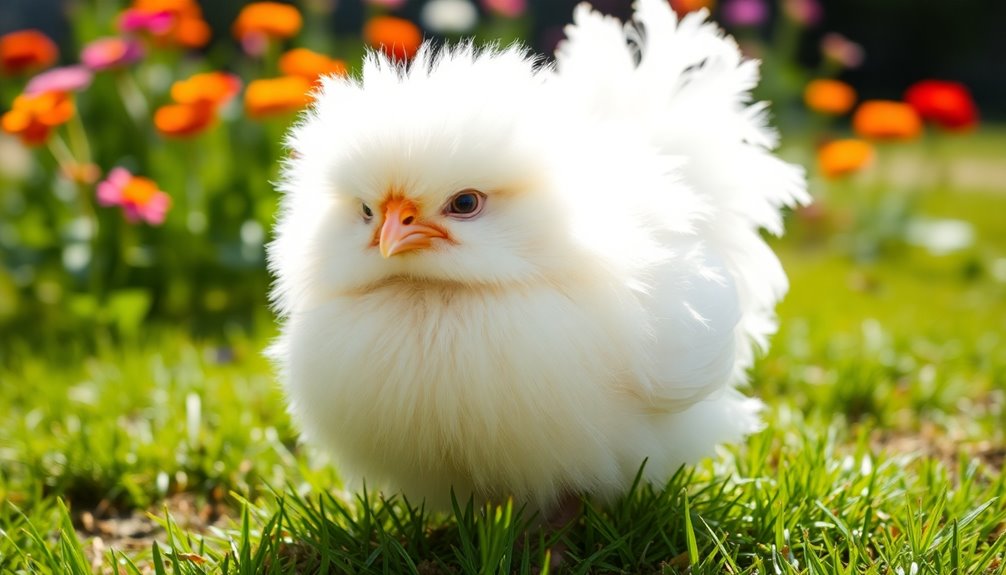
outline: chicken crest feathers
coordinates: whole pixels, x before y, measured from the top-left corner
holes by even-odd
[[[389,180],[403,185],[425,174],[436,174],[447,182],[443,187],[446,193],[454,191],[449,178],[457,178],[460,184],[479,180],[464,178],[472,173],[480,179],[512,167],[496,150],[511,149],[519,127],[534,124],[525,120],[534,106],[536,92],[550,68],[522,45],[476,47],[471,41],[438,48],[426,42],[407,66],[376,50],[366,54],[359,77],[327,76],[313,94],[315,100],[289,132],[284,143],[291,154],[283,163],[278,188],[282,195],[275,239],[269,245],[269,268],[276,279],[271,294],[274,309],[282,318],[313,305],[319,294],[331,292],[330,286],[319,285],[322,278],[332,279],[324,267],[364,274],[376,264],[360,248],[334,254],[332,250],[348,243],[348,239],[319,237],[334,227],[326,223],[349,211],[352,218],[359,208],[350,202],[363,191],[384,189]],[[478,161],[491,156],[494,162]]]

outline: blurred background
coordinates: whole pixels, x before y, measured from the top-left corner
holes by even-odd
[[[407,60],[420,38],[525,41],[546,54],[554,49],[571,14],[574,0],[306,0],[293,4],[181,0],[4,0],[0,6],[0,109],[4,114],[0,155],[0,329],[22,341],[71,338],[97,331],[112,337],[133,336],[149,320],[181,324],[192,334],[218,337],[272,328],[266,300],[269,282],[262,256],[277,202],[270,181],[276,177],[283,132],[308,100],[304,94],[322,73],[353,73],[368,43]],[[1006,38],[996,30],[1006,18],[1006,3],[990,0],[670,0],[681,13],[706,8],[738,40],[746,54],[763,60],[763,79],[755,97],[769,100],[783,134],[782,155],[807,167],[817,204],[791,216],[789,247],[847,259],[853,272],[884,261],[903,261],[916,248],[969,274],[1004,275],[1003,254],[980,250],[975,218],[924,216],[926,202],[955,204],[941,196],[960,189],[1006,191],[1006,140],[997,124],[1006,120],[1006,74],[1001,74]],[[597,9],[625,18],[631,11],[629,0],[594,0]],[[983,218],[1000,219],[996,209],[978,209]]]
[[[303,449],[282,407],[282,394],[262,351],[277,330],[267,299],[270,280],[263,258],[278,200],[272,184],[284,155],[282,136],[311,98],[307,95],[321,74],[354,74],[368,45],[407,61],[423,39],[526,42],[545,54],[554,50],[575,3],[570,0],[303,0],[293,3],[178,0],[0,0],[0,503],[0,548],[0,571],[70,572],[64,568],[32,567],[58,532],[72,540],[61,501],[70,502],[74,527],[98,566],[108,557],[104,545],[150,556],[150,538],[165,535],[145,511],[170,512],[199,533],[287,485],[304,494],[330,491],[338,476]],[[1006,396],[1006,135],[1006,2],[991,0],[668,0],[681,13],[707,8],[750,57],[762,59],[762,79],[754,97],[770,101],[784,159],[805,166],[814,204],[787,214],[786,237],[770,239],[792,282],[780,309],[780,331],[752,371],[752,390],[767,402],[767,430],[748,441],[751,456],[724,473],[766,478],[744,483],[776,513],[778,492],[764,489],[794,461],[821,472],[824,480],[779,481],[779,485],[812,484],[827,492],[761,533],[730,541],[746,554],[766,553],[762,542],[827,524],[846,509],[828,498],[860,492],[833,475],[883,469],[898,470],[886,497],[941,518],[949,477],[969,477],[995,491],[996,510],[981,537],[1002,537]],[[890,541],[893,532],[869,499],[866,523],[877,530],[862,541]],[[959,518],[984,498],[964,488],[954,493]],[[598,9],[626,18],[630,0],[593,0]],[[220,560],[235,544],[220,540],[210,555]],[[976,475],[972,461],[987,462],[996,476]],[[910,462],[884,456],[909,453]]]
[[[1006,50],[1006,36],[998,32],[1006,17],[1006,4],[992,0],[818,0],[819,13],[800,36],[796,56],[803,66],[816,66],[820,61],[819,41],[830,32],[837,32],[859,43],[870,56],[859,66],[842,74],[868,97],[900,96],[905,86],[921,78],[934,77],[954,78],[970,86],[985,117],[999,119],[1006,117],[1006,75],[999,73]],[[73,46],[74,36],[65,6],[74,3],[63,0],[5,0],[0,7],[0,34],[23,28],[39,28],[68,48]],[[521,38],[542,52],[551,53],[578,0],[524,0],[522,14]],[[308,17],[319,20],[319,29],[341,35],[358,35],[368,14],[367,4],[359,0],[313,0],[299,3],[311,11]],[[246,2],[240,0],[201,2],[203,12],[217,39],[230,40],[229,25]],[[782,9],[779,0],[764,0],[759,25],[746,34],[767,42],[780,27],[776,19]],[[626,18],[631,10],[631,0],[596,0],[590,3],[604,12]],[[391,3],[398,6],[395,12],[423,25],[421,17],[426,0]],[[731,2],[681,1],[682,7],[710,6],[719,20],[729,15]],[[483,25],[491,4],[473,1]],[[469,32],[482,31],[474,23]],[[427,26],[426,33],[438,34]]]

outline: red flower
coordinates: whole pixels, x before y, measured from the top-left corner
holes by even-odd
[[[0,36],[0,72],[7,74],[17,74],[36,69],[46,68],[53,65],[58,57],[58,50],[55,43],[44,34],[36,30],[29,29],[11,32]]]
[[[914,108],[923,119],[933,122],[947,130],[954,131],[964,131],[972,128],[978,123],[978,111],[968,89],[962,84],[955,82],[932,80],[924,80],[909,87],[905,94],[905,101]]]

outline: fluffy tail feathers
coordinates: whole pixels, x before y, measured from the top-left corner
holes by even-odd
[[[761,229],[777,235],[783,232],[781,208],[809,202],[803,170],[776,157],[771,151],[778,143],[777,134],[768,126],[767,103],[752,103],[750,92],[759,80],[758,61],[744,59],[735,41],[723,33],[704,9],[678,18],[666,0],[637,0],[633,21],[624,24],[594,11],[586,4],[579,5],[574,12],[574,23],[566,28],[567,39],[557,49],[557,80],[575,93],[587,112],[601,121],[628,122],[642,129],[660,153],[683,160],[681,179],[708,202],[711,215],[700,231],[709,246],[721,254],[738,287],[742,312],[741,329],[760,347],[775,330],[774,306],[789,287],[780,262],[760,236]],[[741,349],[741,367],[749,367],[753,354],[750,344]]]

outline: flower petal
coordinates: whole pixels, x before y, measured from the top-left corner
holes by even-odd
[[[24,90],[24,94],[39,94],[45,92],[75,92],[88,87],[92,83],[93,75],[89,69],[83,66],[67,66],[52,69],[37,75],[30,80]]]

